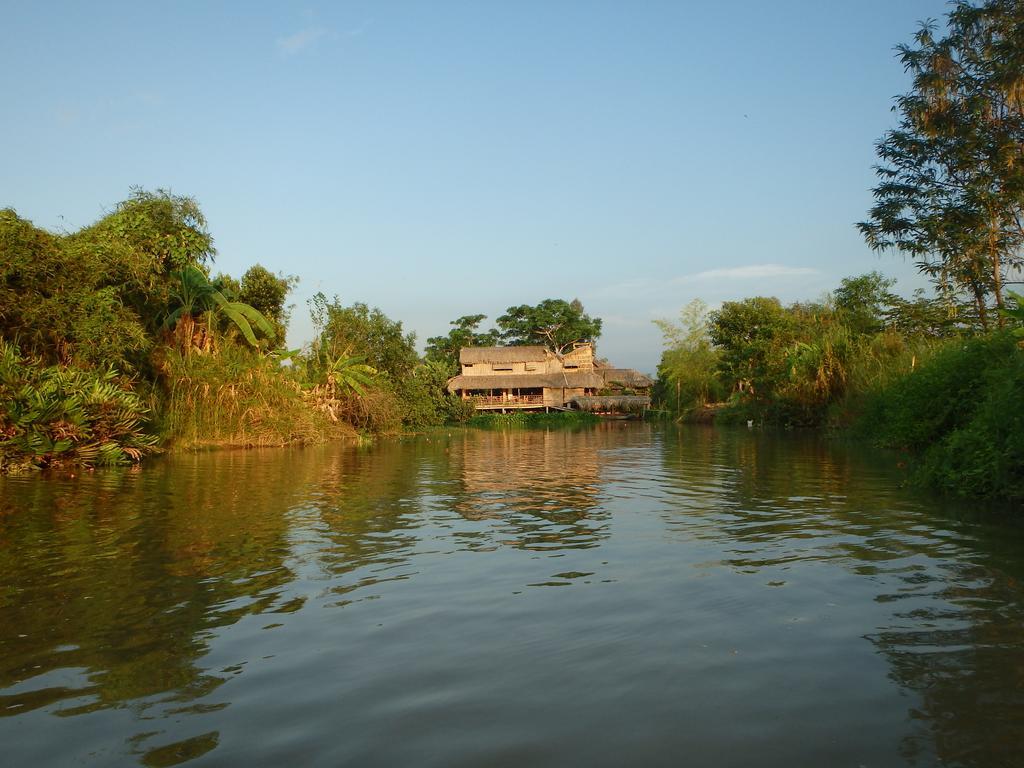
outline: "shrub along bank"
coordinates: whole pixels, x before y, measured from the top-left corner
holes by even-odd
[[[1024,349],[1020,348],[1024,319],[1019,297],[1008,291],[1009,305],[1000,316],[1006,328],[986,331],[969,314],[920,295],[911,302],[889,293],[891,283],[874,273],[844,280],[838,290],[818,302],[783,306],[777,299],[760,297],[725,303],[713,313],[697,303],[685,309],[679,322],[660,321],[668,343],[659,368],[658,405],[679,420],[706,419],[711,412],[719,422],[746,422],[778,426],[845,428],[878,444],[905,451],[912,481],[955,494],[1024,500]]]
[[[999,333],[945,344],[912,374],[903,376],[867,395],[855,429],[882,445],[907,451],[911,458],[911,470],[914,481],[954,494],[1024,500],[1024,355],[1014,334]]]

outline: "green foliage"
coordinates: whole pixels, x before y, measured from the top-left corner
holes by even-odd
[[[678,324],[668,320],[654,320],[655,324],[661,329],[666,347],[658,367],[658,379],[655,396],[660,405],[678,416],[690,409],[722,398],[727,393],[719,375],[719,352],[712,344],[709,331],[707,305],[697,298],[681,310]]]
[[[1024,27],[1024,6],[1015,0],[988,0],[977,6],[958,1],[948,13],[946,35],[940,38],[933,22],[923,24],[912,45],[898,48],[905,68],[913,77],[913,89],[896,100],[901,122],[876,145],[882,164],[876,168],[879,181],[868,220],[857,225],[871,247],[877,250],[893,249],[913,256],[920,269],[942,286],[954,286],[969,292],[975,301],[978,323],[987,329],[990,296],[998,310],[1004,307],[1002,288],[1007,272],[1024,266],[1020,251],[1024,236],[1020,225],[1024,184],[1021,146],[1024,142],[1024,64],[1019,54]]]
[[[365,363],[365,358],[361,356],[346,356],[328,362],[325,369],[325,384],[333,390],[341,394],[353,393],[357,395],[365,395],[365,388],[373,385],[377,370]]]
[[[504,314],[497,319],[501,339],[508,345],[544,345],[559,354],[570,348],[574,342],[595,342],[600,335],[602,323],[601,318],[592,318],[584,312],[583,304],[577,298],[570,302],[560,299],[546,299],[535,306],[523,305],[509,307]]]
[[[165,190],[150,192],[135,187],[129,199],[116,205],[115,211],[81,233],[84,239],[98,232],[119,239],[130,248],[141,267],[137,273],[142,283],[151,273],[165,273],[192,265],[201,265],[211,261],[216,253],[206,220],[195,200],[188,197],[176,196]]]
[[[797,325],[793,316],[785,311],[777,298],[755,297],[740,301],[726,302],[709,316],[709,332],[712,343],[720,350],[720,369],[728,381],[735,382],[738,390],[749,396],[767,398],[774,394],[788,375],[785,365],[785,353],[796,338]]]
[[[255,347],[259,344],[253,327],[260,331],[266,339],[275,333],[275,329],[258,310],[242,302],[229,300],[209,279],[202,269],[193,265],[171,273],[175,282],[171,292],[171,310],[164,322],[166,328],[175,329],[179,347],[188,353],[194,346],[208,352],[212,346],[212,333],[219,315],[227,320],[238,330],[249,345]],[[202,323],[196,323],[195,316],[200,313],[206,315]]]
[[[0,473],[27,467],[45,467],[71,463],[87,466],[124,464],[137,461],[156,450],[157,437],[146,432],[148,410],[137,395],[128,389],[113,369],[103,372],[87,371],[61,366],[46,366],[25,359],[13,344],[0,339]]]
[[[91,261],[100,284],[116,287],[122,303],[135,314],[148,333],[155,334],[168,310],[167,305],[172,284],[171,272],[193,266],[203,266],[211,262],[215,254],[212,237],[206,228],[206,221],[196,201],[187,197],[175,196],[165,191],[149,192],[135,188],[130,198],[118,204],[113,211],[94,224],[65,237],[66,258]]]
[[[1009,307],[1002,311],[1003,316],[1010,321],[1015,336],[1020,337],[1024,337],[1024,296],[1009,290],[1007,293],[1015,306]]]
[[[337,297],[329,301],[323,293],[317,293],[310,301],[311,316],[318,335],[313,346],[310,362],[314,368],[324,366],[327,361],[350,355],[360,356],[375,370],[396,380],[410,374],[418,363],[414,333],[404,334],[401,322],[389,319],[379,308],[370,309],[365,303],[356,303],[347,307],[342,305]]]
[[[405,405],[403,420],[407,426],[417,429],[449,423],[463,423],[474,414],[472,405],[464,402],[458,397],[446,391],[445,386],[449,376],[448,368],[441,361],[428,361],[416,367],[412,375],[403,380],[398,388],[402,401]]]
[[[1024,499],[1024,371],[1024,354],[1011,334],[998,334],[988,337],[948,343],[921,366],[874,392],[859,423],[860,430],[882,445],[907,450],[915,460],[912,471],[916,481],[954,494]]]
[[[153,345],[153,337],[167,311],[171,286],[170,271],[204,263],[213,256],[212,242],[195,201],[164,192],[148,193],[136,189],[131,197],[98,222],[73,234],[59,235],[40,230],[8,209],[0,212],[0,332],[7,338],[16,340],[23,352],[47,361],[101,367],[112,364],[126,370],[137,369]]]
[[[50,362],[75,363],[87,366],[117,365],[127,369],[151,344],[141,318],[124,304],[123,286],[114,284],[108,274],[107,252],[83,249],[69,242],[69,238],[44,232],[8,209],[0,212],[0,320],[0,335],[17,342],[23,352]]]
[[[873,334],[882,331],[885,325],[885,308],[890,302],[892,297],[890,290],[895,284],[895,279],[885,277],[876,270],[860,276],[844,278],[833,294],[836,310],[841,316],[841,320],[852,334]]]
[[[450,323],[453,327],[447,336],[428,337],[425,352],[426,360],[442,363],[450,378],[459,372],[459,352],[463,347],[486,346],[496,346],[499,339],[499,332],[493,329],[486,332],[479,332],[479,326],[487,315],[477,314],[458,318]]]
[[[972,416],[985,383],[986,371],[1001,367],[1003,361],[1016,352],[1012,342],[1006,335],[949,342],[924,364],[877,392],[865,410],[864,424],[881,444],[920,453],[948,434],[962,427]]]
[[[269,347],[274,348],[280,347],[284,343],[290,312],[285,303],[289,292],[298,284],[298,278],[293,276],[275,275],[264,267],[258,264],[247,270],[243,275],[235,296],[237,300],[251,306],[270,322],[274,329],[268,338]]]
[[[936,335],[955,331],[960,325],[913,317],[910,308],[931,302],[922,296],[910,302],[890,293],[892,282],[876,272],[843,280],[835,293],[818,302],[795,303],[785,307],[775,298],[757,297],[723,304],[719,310],[708,314],[702,302],[693,302],[683,312],[679,323],[659,321],[667,345],[661,361],[656,395],[661,408],[678,415],[694,408],[698,416],[708,412],[702,405],[715,402],[715,418],[723,420],[752,420],[795,426],[847,423],[862,410],[865,394],[910,370],[936,346]]]

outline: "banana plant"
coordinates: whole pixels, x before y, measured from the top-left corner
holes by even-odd
[[[360,396],[365,394],[364,387],[373,385],[373,378],[378,373],[375,368],[365,363],[365,356],[358,355],[350,356],[344,354],[329,362],[326,367],[327,384],[336,390],[342,392],[351,391]]]
[[[164,322],[164,327],[175,332],[186,351],[192,347],[196,326],[196,315],[206,315],[205,325],[207,334],[215,316],[221,314],[237,327],[247,342],[254,347],[259,346],[254,327],[269,337],[273,332],[273,326],[259,311],[246,303],[230,300],[212,284],[206,274],[198,267],[191,265],[172,273],[178,282],[171,290],[172,301],[178,306],[169,313]]]

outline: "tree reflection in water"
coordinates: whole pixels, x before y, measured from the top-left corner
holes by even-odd
[[[580,431],[454,430],[360,445],[167,457],[134,472],[99,472],[75,478],[0,478],[0,737],[15,764],[118,763],[126,756],[149,765],[253,760],[251,730],[263,728],[285,739],[276,756],[302,755],[283,733],[329,764],[407,753],[383,736],[391,716],[404,723],[407,748],[434,747],[453,710],[477,723],[480,737],[528,744],[552,764],[601,752],[593,723],[619,717],[636,737],[631,749],[737,744],[738,754],[780,765],[814,745],[827,757],[850,723],[893,742],[872,755],[913,765],[1010,766],[1024,750],[1024,603],[1021,526],[967,519],[962,504],[941,505],[899,489],[892,458],[814,436],[611,423]],[[815,741],[814,722],[840,728]]]
[[[667,525],[694,537],[717,541],[725,536],[733,543],[722,563],[739,573],[760,574],[782,587],[801,564],[833,563],[875,585],[875,602],[882,608],[876,629],[864,635],[890,663],[890,678],[915,697],[906,718],[915,724],[904,738],[901,753],[910,765],[989,766],[1016,765],[1024,751],[1024,559],[1024,531],[1018,521],[1005,519],[1005,509],[985,509],[908,493],[894,483],[896,458],[819,437],[696,428],[668,433],[665,444],[666,479],[677,492]]]

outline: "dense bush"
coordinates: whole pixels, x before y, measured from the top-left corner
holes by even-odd
[[[23,358],[15,346],[0,339],[0,471],[74,463],[86,466],[124,464],[138,461],[146,455],[156,451],[157,437],[147,431],[149,412],[139,396],[128,388],[113,369],[102,372],[61,366],[48,366]]]
[[[449,370],[443,362],[429,361],[420,365],[399,384],[400,399],[405,404],[403,418],[405,424],[414,428],[420,428],[447,423],[459,423],[464,422],[473,415],[473,406],[445,390],[449,375]]]
[[[912,476],[916,481],[955,494],[1024,499],[1024,353],[1010,333],[999,334],[948,344],[911,372],[869,395],[858,429],[884,446],[908,450],[912,458]]]

